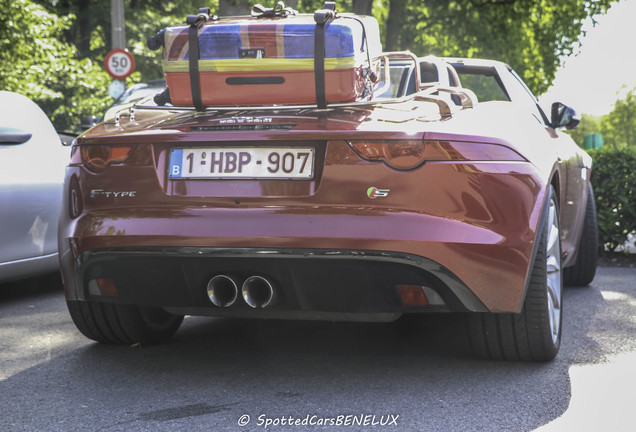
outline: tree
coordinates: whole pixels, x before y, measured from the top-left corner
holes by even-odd
[[[636,232],[636,172],[634,168],[636,164],[636,152],[631,148],[622,148],[616,149],[605,147],[604,149],[591,151],[590,154],[593,159],[593,167],[591,179],[597,204],[599,236],[601,247],[609,247],[610,252],[625,244],[629,234]]]
[[[625,91],[625,96],[618,99],[614,105],[613,110],[608,114],[602,117],[600,124],[600,132],[603,136],[604,140],[606,146],[611,146],[614,148],[623,148],[631,146],[636,146],[636,88]]]
[[[363,15],[370,15],[372,14],[372,10],[373,2],[372,0],[353,0],[352,9],[353,13]]]
[[[108,87],[112,80],[103,68],[104,57],[111,48],[110,3],[98,0],[0,0],[0,6],[3,11],[0,24],[0,88],[24,94],[34,100],[47,113],[58,130],[77,131],[82,117],[92,115],[101,115],[113,100],[108,94]],[[182,22],[188,14],[197,13],[201,1],[187,0],[178,2],[157,0],[143,2],[130,0],[126,4],[126,25],[127,47],[135,54],[137,72],[126,81],[130,83],[162,77],[161,56],[145,47],[145,40],[162,28]],[[214,1],[207,1],[215,7]]]
[[[397,51],[401,49],[406,49],[405,45],[402,40],[403,32],[403,28],[405,21],[405,6],[403,0],[390,0],[390,12],[387,18],[384,46],[386,51]]]
[[[72,15],[58,16],[49,12],[43,7],[28,0],[0,0],[0,7],[3,11],[0,29],[0,89],[20,93],[32,99],[46,112],[59,130],[72,130],[79,124],[81,116],[92,114],[95,106],[104,105],[109,99],[107,93],[108,77],[101,67],[89,58],[78,60],[76,48],[60,40],[59,35],[68,30],[73,19]]]
[[[615,103],[612,111],[604,116],[598,117],[583,114],[577,129],[568,132],[578,145],[583,147],[585,137],[592,133],[598,133],[602,135],[605,148],[609,147],[613,149],[636,148],[636,88],[628,90],[624,88],[621,95]]]
[[[386,49],[410,49],[418,55],[429,55],[490,58],[503,61],[512,65],[536,94],[540,94],[547,90],[554,77],[561,58],[571,54],[580,37],[582,24],[585,19],[606,12],[613,0],[454,0],[449,1],[431,0],[391,0],[386,35]],[[393,18],[394,12],[399,17]],[[393,20],[396,24],[391,26]]]
[[[254,3],[249,0],[220,0],[219,3],[218,16],[229,16],[244,15],[248,14],[250,10]]]
[[[585,137],[590,134],[597,133],[601,133],[601,129],[600,125],[601,121],[600,117],[594,116],[587,114],[582,114],[581,119],[576,129],[566,131],[573,139],[579,147],[584,148]]]

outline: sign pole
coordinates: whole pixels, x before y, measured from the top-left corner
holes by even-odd
[[[125,32],[124,9],[124,5],[123,0],[111,0],[112,43],[112,49],[118,49],[116,48],[124,49],[126,44],[125,41]]]
[[[125,31],[124,8],[124,4],[123,0],[111,0],[111,30],[112,35],[111,39],[112,45],[112,50],[124,50],[126,47]],[[109,93],[113,99],[118,99],[125,90],[125,77],[122,79],[115,78],[109,87]]]

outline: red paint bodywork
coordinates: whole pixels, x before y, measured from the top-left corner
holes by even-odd
[[[181,111],[137,110],[133,119],[122,118],[118,124],[101,124],[79,138],[77,146],[135,144],[129,159],[95,174],[82,165],[77,150],[67,171],[65,205],[68,209],[73,187],[81,198],[81,213],[75,217],[65,210],[59,228],[61,260],[67,300],[86,298],[85,288],[78,282],[76,265],[82,252],[104,248],[165,247],[262,248],[382,251],[409,254],[436,262],[456,277],[478,298],[488,312],[518,312],[522,305],[547,189],[551,183],[556,186],[561,208],[562,242],[565,266],[573,262],[580,233],[591,162],[568,137],[525,116],[515,115],[509,105],[493,102],[460,111],[450,119],[440,119],[433,103],[411,102],[324,110],[274,110],[196,114]],[[237,145],[311,145],[316,147],[315,176],[312,180],[169,180],[168,171],[169,150],[174,147]],[[382,163],[366,161],[356,154],[346,141],[363,139],[384,140],[424,140],[426,146],[440,141],[492,144],[510,149],[520,157],[516,160],[492,161],[428,161],[410,171],[398,171]],[[136,192],[133,197],[89,196],[92,190]],[[371,187],[390,190],[388,196],[371,200],[365,192]],[[271,129],[243,130],[237,126],[261,125],[264,118]],[[221,130],[219,125],[235,125],[237,130]],[[276,125],[294,125],[291,129],[276,129]]]

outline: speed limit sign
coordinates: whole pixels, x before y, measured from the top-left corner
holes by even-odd
[[[132,74],[135,69],[135,63],[133,55],[127,50],[119,48],[110,51],[106,56],[104,62],[105,68],[108,74],[116,80],[123,80]]]

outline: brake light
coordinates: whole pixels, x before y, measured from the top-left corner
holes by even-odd
[[[510,148],[501,145],[484,143],[464,142],[401,140],[353,140],[348,143],[354,151],[362,158],[369,161],[380,161],[395,169],[402,170],[408,170],[416,168],[426,161],[525,161],[523,157]]]
[[[373,161],[381,161],[393,168],[400,170],[408,170],[418,167],[424,160],[424,143],[419,140],[396,140],[392,141],[374,140],[361,140],[359,141],[352,141],[348,143],[359,156],[366,160]]]
[[[90,145],[85,145],[80,147],[81,158],[86,167],[94,171],[102,170],[114,163],[121,163],[125,161],[131,153],[133,146]]]
[[[427,141],[426,142],[426,150],[425,159],[432,161],[524,161],[525,159],[515,151],[502,145],[483,143],[465,142]]]

